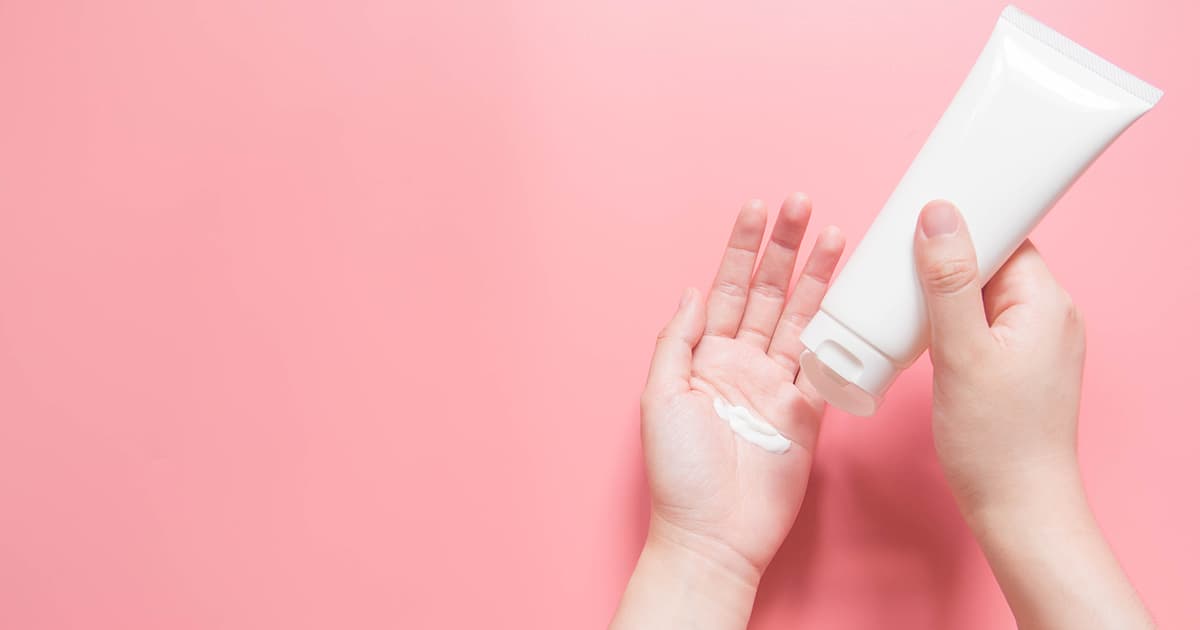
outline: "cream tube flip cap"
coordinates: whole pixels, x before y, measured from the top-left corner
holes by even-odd
[[[806,350],[800,356],[801,371],[826,401],[849,413],[859,416],[872,416],[882,401],[884,394],[901,370],[892,360],[854,332],[821,310],[813,318],[799,337]]]

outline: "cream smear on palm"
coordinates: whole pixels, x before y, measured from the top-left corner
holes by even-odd
[[[768,422],[757,417],[746,407],[731,404],[727,401],[720,397],[714,397],[714,408],[718,416],[727,422],[735,434],[749,442],[769,452],[779,454],[787,452],[790,448],[792,443]]]

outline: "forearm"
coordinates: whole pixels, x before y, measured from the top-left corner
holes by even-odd
[[[646,543],[611,624],[610,630],[665,628],[705,630],[721,630],[744,629],[749,619],[758,583],[758,573],[739,565],[740,561],[721,557],[723,550],[706,550],[663,531],[664,525],[653,523]]]
[[[1101,630],[1107,628],[1120,629],[1153,628],[1154,624],[1104,538],[1087,503],[1077,471],[1073,466],[1068,469],[1038,474],[1036,483],[1031,479],[1021,500],[1004,501],[964,511],[1021,628],[1027,630],[1044,628]]]

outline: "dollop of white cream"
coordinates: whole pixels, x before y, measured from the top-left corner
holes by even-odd
[[[719,397],[714,397],[714,408],[718,416],[727,421],[731,429],[741,438],[771,453],[781,454],[786,452],[790,449],[792,442],[766,421],[757,417],[746,407],[734,405]]]

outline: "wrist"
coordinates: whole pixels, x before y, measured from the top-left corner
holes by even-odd
[[[1033,537],[1041,538],[1054,537],[1074,531],[1092,520],[1076,458],[1048,459],[1015,467],[993,482],[986,490],[975,493],[956,493],[959,507],[967,523],[981,541],[998,538],[1021,540]]]
[[[1021,492],[1013,491],[992,495],[990,500],[978,503],[963,513],[1012,609],[1019,627],[1152,628],[1154,624],[1110,549],[1088,504],[1077,465],[1050,470],[1032,471]]]
[[[951,469],[947,469],[948,478],[959,510],[968,523],[984,525],[993,520],[1006,520],[1035,513],[1045,515],[1047,508],[1052,513],[1064,505],[1075,507],[1084,495],[1077,457],[1070,455],[1001,462],[974,470],[967,474],[950,475]]]
[[[752,565],[733,550],[715,541],[681,529],[652,515],[650,528],[646,542],[612,624],[613,628],[678,627],[722,629],[746,627],[753,606],[760,574]]]
[[[708,535],[698,533],[678,525],[652,512],[643,554],[648,552],[656,557],[669,558],[677,562],[687,562],[698,565],[694,568],[712,574],[714,578],[744,586],[752,590],[756,590],[765,566],[760,567],[727,543]]]

